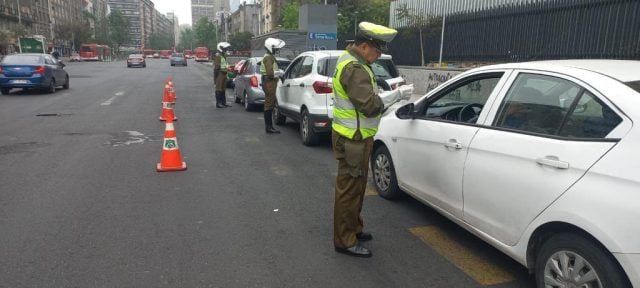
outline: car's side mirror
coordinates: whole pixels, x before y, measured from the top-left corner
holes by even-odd
[[[62,68],[64,68],[66,65],[60,60],[59,62],[58,60],[58,65]]]
[[[401,107],[396,110],[396,116],[400,119],[415,119],[414,106],[415,108],[414,103],[410,103]]]

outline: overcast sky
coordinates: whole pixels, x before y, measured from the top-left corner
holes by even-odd
[[[152,0],[154,3],[157,10],[166,15],[166,13],[173,11],[176,15],[180,24],[191,24],[191,0]],[[230,1],[230,5],[231,11],[235,11],[237,8],[241,0],[225,0]],[[253,0],[244,0],[248,2],[253,2]]]

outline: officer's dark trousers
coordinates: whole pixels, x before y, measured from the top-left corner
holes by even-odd
[[[362,232],[363,226],[363,221],[360,215],[362,208],[367,183],[368,167],[368,160],[372,150],[373,139],[369,138],[365,140],[354,141],[341,136],[334,131],[332,135],[334,154],[338,162],[338,174],[336,178],[335,191],[334,216],[334,244],[336,247],[345,248],[351,247],[357,244],[357,239],[356,234]],[[347,151],[355,145],[346,145],[350,140],[352,144],[357,142],[360,148],[352,149],[357,151]]]

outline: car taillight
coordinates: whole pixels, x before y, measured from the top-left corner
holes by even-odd
[[[4,74],[4,72],[1,66],[0,67],[0,74]]]
[[[313,86],[315,93],[320,94],[325,94],[332,93],[332,84],[329,82],[321,81],[317,81],[315,82],[314,82],[312,86]]]
[[[44,74],[45,72],[45,67],[43,66],[38,66],[34,69],[33,73],[38,74]]]
[[[252,76],[250,79],[250,85],[253,87],[259,87],[258,82],[257,76]]]

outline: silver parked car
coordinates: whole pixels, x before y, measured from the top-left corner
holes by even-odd
[[[178,65],[187,66],[187,62],[185,57],[183,53],[173,53],[170,58],[170,62],[171,66],[176,66]]]
[[[237,72],[235,80],[234,95],[236,103],[243,103],[247,111],[251,111],[255,105],[264,105],[264,91],[262,90],[260,68],[262,57],[252,57],[247,59],[242,67]],[[285,58],[276,58],[279,69],[285,70],[291,61]]]

